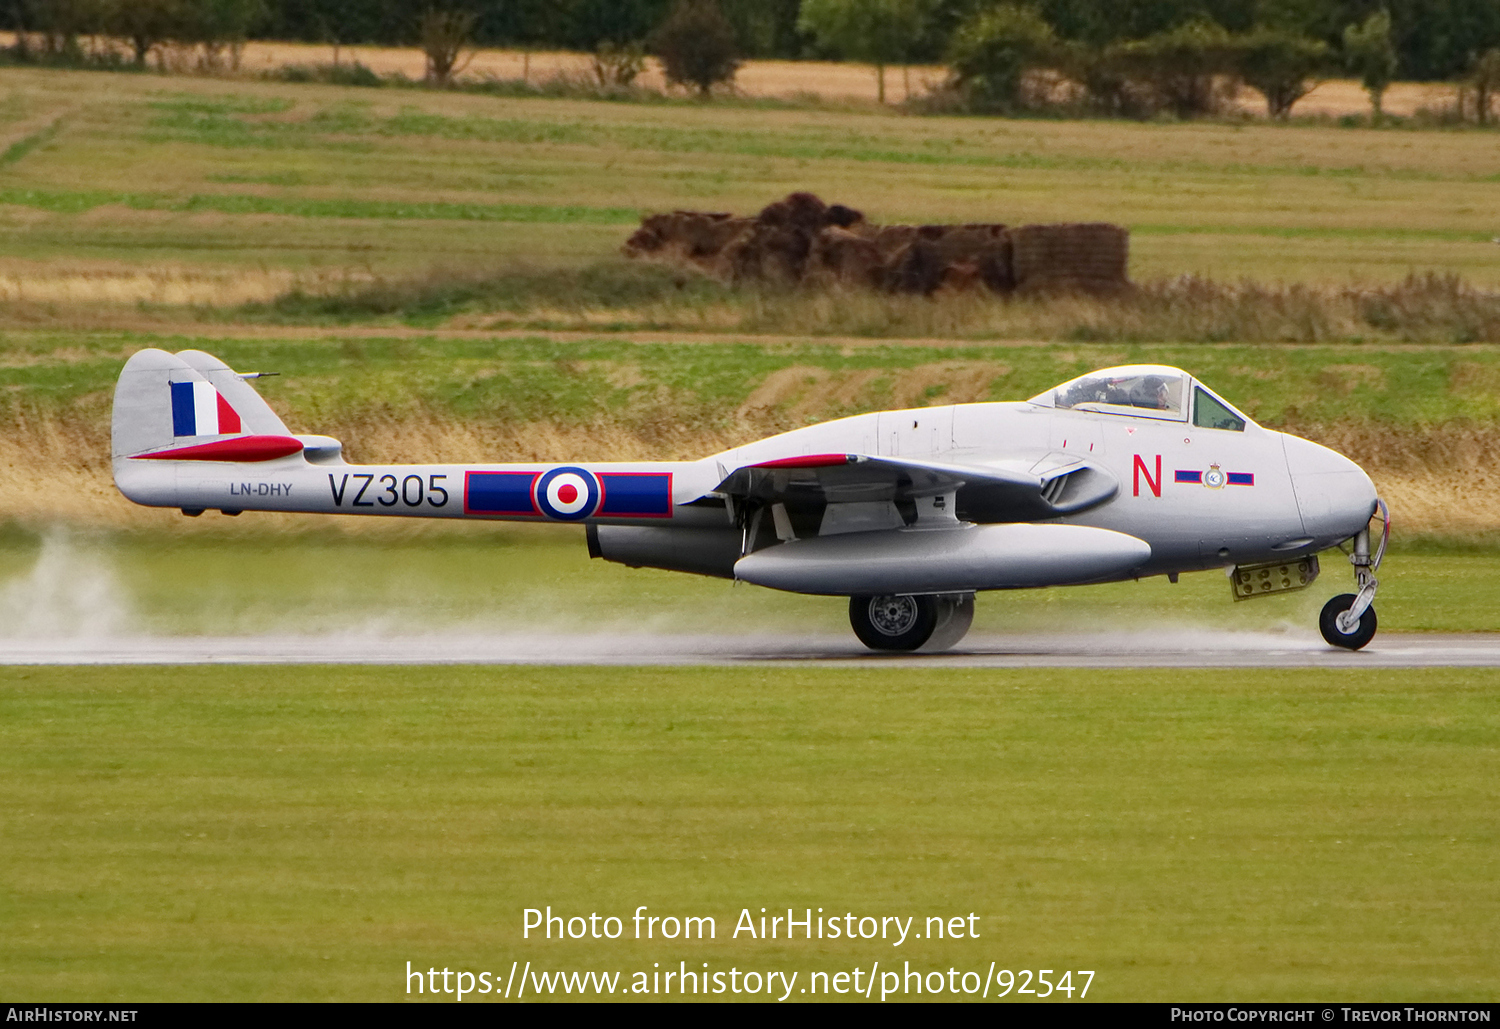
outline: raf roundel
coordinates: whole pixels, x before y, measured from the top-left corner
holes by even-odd
[[[538,510],[550,518],[561,520],[578,520],[586,518],[597,509],[601,495],[599,483],[591,473],[582,468],[567,466],[553,469],[538,478],[535,490],[535,500]]]

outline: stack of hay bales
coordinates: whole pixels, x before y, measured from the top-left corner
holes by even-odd
[[[1012,231],[1012,266],[1016,286],[1029,292],[1065,289],[1093,292],[1106,292],[1128,285],[1127,271],[1129,235],[1123,227],[1105,223],[1023,225]]]
[[[634,257],[650,256],[669,261],[700,263],[712,260],[732,241],[744,232],[755,220],[747,218],[734,218],[731,214],[684,211],[675,211],[667,214],[652,215],[643,219],[641,227],[627,241],[624,248],[627,255]]]
[[[842,205],[827,205],[811,193],[795,193],[762,209],[747,229],[722,250],[722,265],[732,282],[759,279],[790,284],[800,282],[817,267],[811,261],[816,241],[828,230],[844,230],[864,223],[863,214]]]
[[[939,290],[987,289],[996,293],[1057,289],[1107,291],[1127,285],[1128,232],[1118,227],[1100,224],[1009,227],[999,224],[874,226],[860,212],[839,204],[829,205],[810,193],[795,193],[766,207],[755,218],[735,218],[729,214],[680,211],[647,217],[623,247],[626,256],[689,264],[728,282],[766,281],[784,284],[849,285],[899,293],[931,294]]]

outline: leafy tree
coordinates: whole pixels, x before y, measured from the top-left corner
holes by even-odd
[[[105,14],[105,30],[112,35],[125,40],[130,44],[136,66],[144,67],[149,52],[162,42],[192,34],[186,25],[188,12],[181,0],[113,0]]]
[[[1222,106],[1226,85],[1225,78],[1235,72],[1232,42],[1229,33],[1215,22],[1199,19],[1146,39],[1113,45],[1106,53],[1107,59],[1128,77],[1146,83],[1162,104],[1172,109],[1180,119],[1210,113]]]
[[[1474,60],[1468,80],[1475,90],[1476,100],[1476,115],[1480,126],[1489,125],[1490,111],[1494,95],[1500,88],[1500,48],[1491,48]]]
[[[954,35],[949,54],[949,62],[956,81],[977,107],[1010,110],[1022,106],[1026,72],[1052,63],[1059,53],[1058,42],[1052,28],[1034,8],[1005,5],[984,12],[964,23]]]
[[[1255,27],[1280,31],[1320,39],[1326,43],[1338,41],[1343,25],[1352,17],[1346,12],[1347,0],[1257,0],[1254,13]]]
[[[462,71],[473,57],[473,32],[477,18],[472,12],[454,9],[438,10],[428,8],[418,21],[419,42],[426,58],[425,78],[428,83],[441,87],[448,86],[454,75]],[[461,61],[465,50],[469,51],[468,59]]]
[[[596,52],[602,43],[609,43],[619,47],[641,43],[655,26],[663,21],[670,8],[670,0],[561,0],[568,12],[567,43],[571,48]]]
[[[1168,32],[1194,20],[1211,20],[1230,31],[1247,30],[1253,21],[1253,0],[1040,0],[1040,12],[1061,38],[1083,42],[1099,47],[1118,42],[1142,39]]]
[[[41,34],[43,52],[49,57],[76,59],[81,56],[78,40],[78,35],[99,30],[100,12],[93,0],[30,0],[25,5],[30,26]],[[24,47],[24,42],[18,36],[18,46]]]
[[[1361,25],[1348,25],[1342,33],[1345,58],[1350,70],[1359,75],[1363,87],[1370,96],[1374,123],[1379,124],[1383,116],[1382,105],[1383,95],[1393,78],[1398,66],[1398,56],[1391,37],[1391,18],[1389,12],[1383,9],[1368,17]]]
[[[681,0],[673,12],[653,33],[650,40],[652,51],[662,62],[668,83],[697,86],[701,96],[707,98],[714,83],[732,81],[739,64],[735,29],[713,0]]]
[[[1239,74],[1243,81],[1264,96],[1270,118],[1284,120],[1289,116],[1292,106],[1316,86],[1316,77],[1328,64],[1329,47],[1322,41],[1275,29],[1261,28],[1234,40]]]
[[[644,69],[646,62],[645,49],[638,43],[617,44],[607,41],[600,43],[591,57],[591,69],[601,88],[629,87]]]
[[[312,6],[312,26],[320,40],[329,44],[333,51],[333,63],[336,69],[339,65],[341,47],[368,36],[371,28],[365,20],[369,5],[365,0],[321,0]]]
[[[920,42],[929,7],[927,0],[803,0],[798,26],[817,39],[819,43],[836,51],[845,57],[873,65],[876,69],[878,100],[885,103],[885,69],[888,64],[910,64]]]
[[[219,68],[222,64],[222,54],[227,47],[230,51],[231,67],[238,67],[240,54],[250,33],[268,13],[264,0],[190,0],[185,4],[181,34],[183,41],[199,43],[203,49],[202,66],[211,70]]]
[[[798,33],[798,16],[801,0],[719,0],[719,7],[734,29],[738,54],[757,57],[794,57],[799,55],[802,43]]]

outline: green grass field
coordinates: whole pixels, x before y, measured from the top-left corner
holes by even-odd
[[[742,338],[691,343],[637,342],[600,332],[590,338],[395,336],[320,336],[316,329],[288,338],[69,332],[0,332],[0,416],[57,418],[92,432],[107,432],[108,402],[125,356],[143,347],[207,349],[237,368],[280,372],[256,386],[296,431],[323,431],[391,419],[514,426],[531,423],[632,428],[663,422],[705,434],[701,447],[713,446],[718,434],[781,428],[889,407],[1028,398],[1084,372],[1112,364],[1147,362],[1184,366],[1268,427],[1325,430],[1338,426],[1415,433],[1447,425],[1488,427],[1500,420],[1500,351],[1489,347],[1409,348],[1342,344],[1268,349],[1252,345],[1114,344],[1004,345],[891,342],[855,346],[833,341]]]
[[[1050,968],[1095,970],[1089,1000],[1490,1000],[1500,902],[1494,767],[1500,735],[1494,671],[1395,673],[1179,671],[1075,672],[561,669],[144,668],[0,670],[0,825],[0,979],[10,1000],[403,999],[405,963],[502,974],[518,959],[544,971],[699,967],[828,972],[905,960],[922,969]],[[728,937],[742,907],[925,916],[977,913],[978,940],[760,942]],[[522,909],[549,905],[561,913],[714,915],[714,942],[522,940]]]

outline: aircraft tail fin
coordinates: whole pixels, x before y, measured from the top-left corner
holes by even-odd
[[[202,351],[188,350],[175,355],[159,349],[145,349],[130,357],[117,381],[112,416],[112,455],[114,459],[141,458],[195,460],[258,461],[295,453],[303,447],[254,389],[224,362]]]

